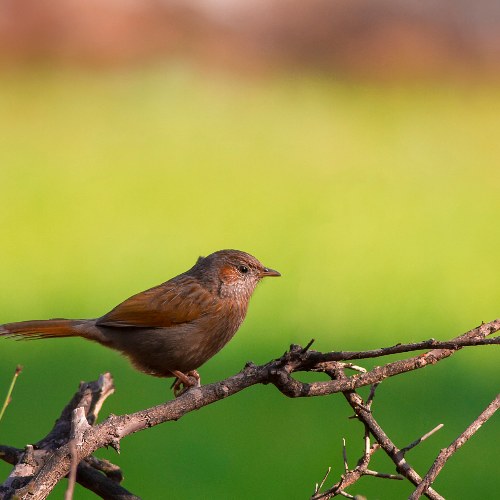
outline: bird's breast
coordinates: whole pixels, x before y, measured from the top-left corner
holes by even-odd
[[[220,301],[214,308],[213,312],[202,316],[200,319],[200,328],[193,340],[193,344],[197,345],[198,355],[204,362],[212,357],[230,341],[241,325],[246,315],[247,307],[236,303],[231,300],[226,301]]]

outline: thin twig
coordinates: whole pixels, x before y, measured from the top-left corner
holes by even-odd
[[[315,494],[319,492],[323,486],[331,471],[331,467],[329,466],[325,475],[320,484],[316,483],[315,492],[314,492]]]
[[[315,341],[314,337],[313,339],[311,339],[308,343],[303,349],[303,351],[304,353],[308,351]]]
[[[340,490],[339,493],[341,496],[351,499],[355,499],[355,497],[346,492],[342,490]]]
[[[73,497],[77,474],[77,469],[79,462],[78,453],[78,449],[83,444],[85,431],[90,428],[90,426],[87,420],[86,409],[82,405],[73,410],[72,414],[71,423],[70,438],[68,445],[70,451],[71,461],[68,485],[65,496],[65,500],[72,500]],[[98,382],[102,388],[104,377],[101,376]],[[87,409],[87,414],[94,418],[94,414]]]
[[[16,382],[19,375],[22,371],[23,367],[21,365],[17,365],[9,388],[4,402],[1,410],[0,411],[0,422],[2,418],[8,405],[10,404],[11,400],[11,396]]]
[[[353,369],[351,370],[357,371],[361,373],[366,373],[368,370],[365,368],[358,365],[356,365],[353,363],[340,363],[344,368]]]
[[[76,481],[78,462],[76,445],[74,440],[69,441],[69,447],[71,455],[71,465],[70,472],[68,478],[68,483],[64,498],[66,500],[72,500],[73,498],[74,490]]]
[[[77,475],[77,482],[97,495],[107,500],[141,500],[141,499],[124,488],[117,482],[110,477],[103,474],[94,468],[86,461],[81,461],[78,466]]]
[[[422,442],[441,429],[444,425],[445,424],[439,424],[433,429],[419,438],[414,441],[407,446],[401,449],[400,451],[403,455],[410,450],[415,447]]]
[[[371,451],[370,435],[368,426],[365,423],[364,428],[365,428],[364,435],[364,457],[365,459],[371,455],[375,450]]]
[[[374,399],[376,390],[380,383],[376,383],[371,386],[369,395],[366,401],[366,403],[365,405],[368,410],[370,410]]]
[[[367,469],[366,469],[363,474],[375,477],[387,479],[398,480],[405,480],[404,476],[397,474],[391,474],[381,473]]]
[[[347,455],[346,446],[346,442],[345,438],[342,438],[343,446],[343,453],[344,469],[345,473],[348,473],[349,471]]]
[[[344,361],[354,359],[366,359],[421,350],[432,349],[437,350],[441,349],[452,350],[458,350],[464,347],[477,346],[500,345],[500,336],[488,338],[465,337],[472,332],[468,332],[461,337],[448,341],[438,341],[434,339],[410,344],[398,344],[394,346],[364,351],[344,351],[332,352],[325,356],[323,361]],[[482,325],[474,330],[478,330],[486,325],[490,326],[494,323],[492,331],[487,334],[496,333],[500,328],[500,319],[488,324]]]

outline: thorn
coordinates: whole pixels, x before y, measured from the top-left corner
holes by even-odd
[[[118,453],[116,454],[120,454],[120,443],[119,439],[114,438],[110,443],[110,446]]]
[[[346,442],[345,438],[342,438],[343,446],[343,451],[344,469],[347,474],[349,471],[347,456],[346,447]]]
[[[338,492],[340,493],[339,494],[344,497],[351,499],[355,499],[356,497],[353,496],[346,492],[342,490]]]
[[[23,457],[22,462],[23,463],[31,465],[34,464],[34,449],[33,445],[29,444],[25,446],[25,448]]]
[[[303,353],[307,352],[312,345],[315,341],[314,337],[313,339],[311,339],[307,345],[303,348],[301,352]]]
[[[362,474],[362,475],[366,475],[376,477],[388,479],[399,480],[403,480],[406,478],[405,477],[399,474],[388,474],[382,473],[368,469],[366,469]]]
[[[401,449],[400,452],[404,456],[406,452],[407,452],[428,438],[441,429],[444,425],[445,424],[439,424],[433,429],[419,438],[414,441],[407,446]]]

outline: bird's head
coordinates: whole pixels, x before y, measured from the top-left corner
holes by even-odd
[[[248,253],[236,250],[222,250],[213,253],[204,258],[200,257],[195,265],[191,270],[204,280],[208,280],[212,285],[216,285],[219,295],[223,298],[231,297],[248,300],[252,294],[256,286],[261,279],[268,276],[273,277],[277,277],[281,276],[279,272],[266,267],[254,257]]]

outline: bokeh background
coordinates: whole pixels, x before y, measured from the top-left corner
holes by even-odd
[[[252,301],[247,320],[234,340],[200,370],[205,384],[238,372],[249,359],[260,364],[282,354],[291,343],[305,344],[314,337],[317,350],[359,350],[431,338],[447,339],[500,315],[500,196],[500,9],[494,0],[422,2],[395,0],[360,1],[207,1],[127,0],[71,1],[1,0],[0,5],[0,322],[57,317],[83,318],[99,316],[129,296],[185,271],[200,256],[222,248],[238,248],[252,253],[284,276],[261,283]],[[332,483],[342,471],[342,436],[352,465],[362,453],[362,430],[341,396],[288,401],[272,387],[259,386],[170,423],[124,439],[120,457],[111,451],[98,452],[123,467],[126,487],[144,498],[307,498],[330,465]],[[167,382],[137,373],[118,354],[79,339],[36,342],[0,342],[0,390],[5,393],[17,363],[25,366],[0,429],[0,442],[21,447],[45,435],[81,380],[92,380],[106,370],[114,374],[117,390],[100,415],[138,411],[172,397]],[[420,473],[425,473],[439,451],[462,431],[496,395],[500,373],[497,351],[493,348],[467,348],[437,366],[385,381],[378,390],[373,413],[398,445],[403,447],[441,422],[446,427],[407,456]],[[492,498],[498,489],[499,417],[491,419],[450,461],[434,485],[447,498]],[[405,499],[412,489],[407,483],[366,478],[348,490],[375,499]],[[391,473],[393,466],[380,452],[372,468]],[[65,486],[62,482],[51,498],[62,498]],[[79,487],[76,498],[94,498]],[[11,469],[1,463],[2,477]]]

